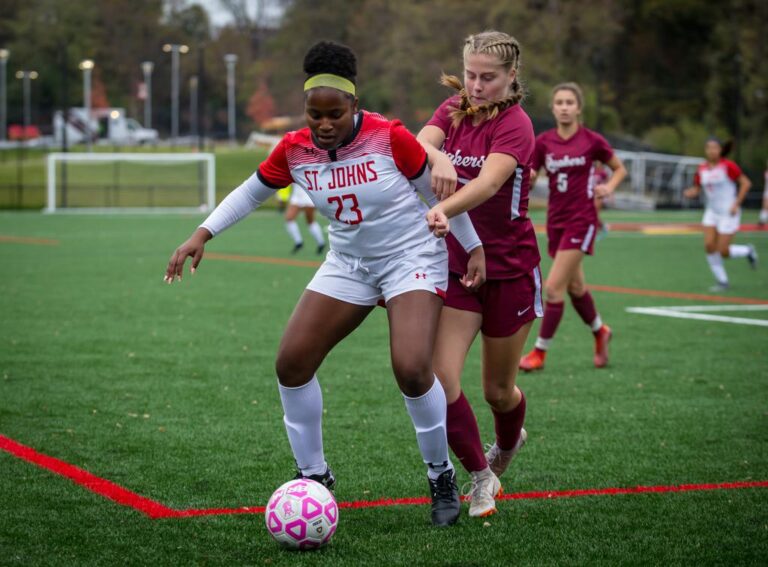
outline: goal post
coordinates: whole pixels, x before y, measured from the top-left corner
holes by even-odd
[[[215,157],[212,153],[50,153],[47,158],[47,192],[45,212],[87,212],[100,213],[123,212],[203,212],[213,210],[216,204]]]

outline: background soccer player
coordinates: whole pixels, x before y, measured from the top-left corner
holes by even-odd
[[[626,169],[603,137],[580,124],[583,101],[582,91],[576,83],[561,83],[552,90],[552,111],[557,124],[556,128],[544,132],[537,137],[533,161],[533,177],[544,166],[549,182],[547,222],[548,253],[554,260],[545,284],[546,304],[541,328],[533,350],[520,360],[520,367],[527,371],[543,369],[547,351],[564,313],[564,299],[567,292],[575,309],[586,325],[590,327],[595,339],[594,361],[595,367],[604,367],[608,361],[608,344],[611,337],[610,327],[604,325],[587,288],[582,263],[585,255],[592,255],[598,222],[595,199],[610,196],[626,175]],[[593,167],[596,160],[605,164],[614,172],[605,183],[593,185],[594,175]]]
[[[297,223],[296,219],[300,212],[304,212],[306,222],[310,233],[316,242],[317,246],[316,253],[321,254],[325,247],[325,242],[321,226],[314,218],[315,209],[314,204],[310,198],[304,190],[296,185],[292,185],[291,194],[285,214],[285,223],[286,229],[293,240],[294,244],[292,252],[296,254],[303,246],[303,239]]]
[[[524,95],[519,80],[520,46],[514,38],[502,32],[490,31],[468,36],[463,46],[464,86],[457,77],[444,77],[442,82],[460,92],[443,102],[417,137],[434,157],[433,184],[440,195],[449,195],[458,182],[461,188],[430,211],[450,216],[467,210],[482,241],[486,259],[486,282],[483,286],[460,276],[473,271],[471,259],[449,235],[450,279],[435,346],[434,368],[444,385],[448,402],[448,440],[453,451],[473,478],[469,516],[484,516],[496,512],[494,499],[500,491],[499,477],[527,438],[523,427],[526,405],[524,394],[516,385],[517,365],[533,320],[541,314],[541,278],[538,266],[540,258],[532,222],[527,216],[530,160],[534,144],[534,134],[530,119],[519,104]],[[488,454],[484,455],[475,415],[461,389],[461,375],[468,351],[478,333],[482,333],[483,357],[482,386],[495,420],[496,440]]]
[[[751,182],[736,163],[725,158],[733,147],[731,142],[722,143],[716,138],[712,137],[705,143],[705,153],[706,161],[700,165],[694,178],[694,185],[684,191],[684,196],[688,198],[696,198],[703,188],[706,195],[706,207],[702,222],[707,260],[717,283],[711,291],[726,291],[729,287],[729,281],[722,258],[746,258],[754,269],[757,263],[757,254],[753,244],[745,245],[731,244],[732,239],[739,229],[741,217],[741,206],[751,186]]]
[[[316,372],[331,349],[360,325],[380,300],[386,303],[390,332],[391,364],[414,426],[423,461],[427,464],[432,500],[432,522],[438,526],[455,523],[460,507],[453,466],[449,458],[446,434],[446,402],[444,390],[432,371],[433,346],[447,281],[447,250],[444,240],[435,237],[447,233],[445,218],[434,224],[434,235],[424,220],[428,209],[415,192],[434,202],[424,149],[398,121],[391,122],[378,115],[359,110],[355,94],[356,58],[348,47],[322,41],[310,49],[304,60],[306,128],[286,134],[258,171],[227,197],[185,243],[178,248],[168,264],[165,281],[180,280],[186,258],[191,256],[193,271],[203,257],[205,242],[251,212],[280,188],[292,183],[307,191],[318,210],[330,220],[330,251],[299,301],[287,325],[277,355],[276,368],[287,433],[300,475],[332,487],[336,481],[324,457],[322,430],[323,400]],[[473,256],[482,257],[482,246],[467,216],[452,220],[453,230]]]

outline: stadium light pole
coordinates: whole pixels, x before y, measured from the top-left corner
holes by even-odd
[[[7,68],[7,62],[11,52],[7,49],[0,49],[0,141],[6,141],[7,123],[7,86],[6,82]]]
[[[230,146],[236,146],[235,104],[235,66],[238,58],[236,54],[226,54],[224,58],[227,68],[228,109],[228,129]]]
[[[198,123],[197,119],[198,109],[198,89],[199,83],[197,75],[193,75],[189,80],[190,94],[190,134],[195,140],[198,135]]]
[[[175,143],[178,136],[179,116],[179,54],[185,54],[189,52],[189,46],[182,44],[164,44],[163,51],[167,53],[171,53],[172,58],[171,97],[171,135],[172,143]]]
[[[17,79],[21,79],[23,82],[23,121],[24,131],[23,135],[25,142],[27,139],[31,122],[31,80],[37,79],[39,75],[35,70],[19,70],[15,75]]]
[[[85,111],[86,120],[85,121],[86,126],[85,127],[87,147],[88,152],[92,151],[91,115],[91,81],[94,64],[93,60],[87,59],[80,62],[79,67],[83,72],[83,100]]]
[[[150,61],[145,61],[141,63],[141,68],[143,72],[146,92],[145,91],[144,112],[144,128],[151,128],[152,100],[152,86],[151,82],[152,78],[152,74],[154,67],[154,63]]]

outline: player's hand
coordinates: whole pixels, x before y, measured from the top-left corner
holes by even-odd
[[[449,157],[441,152],[439,156],[435,157],[431,170],[431,187],[433,192],[439,200],[443,200],[451,195],[455,192],[457,184],[457,173]]]
[[[683,191],[683,196],[688,199],[692,199],[698,196],[699,190],[695,187],[691,187],[686,189]]]
[[[450,231],[450,225],[447,217],[440,207],[440,205],[437,205],[429,210],[426,216],[429,229],[437,238],[444,238]]]
[[[486,280],[486,264],[483,246],[478,246],[469,253],[470,256],[467,267],[467,273],[460,278],[461,285],[470,291],[476,291]]]
[[[192,257],[191,273],[194,274],[202,259],[204,252],[204,244],[213,237],[206,229],[198,228],[189,239],[176,249],[169,261],[163,281],[171,285],[176,280],[181,281],[184,267],[187,257]]]
[[[611,195],[613,191],[609,185],[602,183],[604,184],[599,184],[595,186],[594,191],[595,196],[601,199],[603,199]]]
[[[739,213],[740,209],[740,205],[738,203],[734,203],[730,208],[730,212],[729,210],[731,216],[735,216]]]

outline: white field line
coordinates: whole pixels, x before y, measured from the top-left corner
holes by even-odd
[[[704,306],[652,307],[632,307],[626,308],[627,312],[632,313],[675,318],[726,323],[757,326],[768,327],[768,320],[754,319],[748,318],[706,314],[700,312],[735,311],[768,311],[768,305],[710,305]]]

